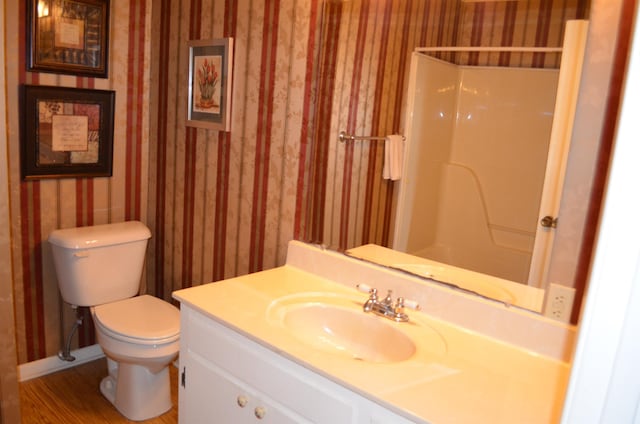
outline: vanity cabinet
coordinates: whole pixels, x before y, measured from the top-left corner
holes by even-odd
[[[181,306],[181,337],[179,383],[179,423],[197,424],[202,423],[275,423],[279,424],[296,423],[352,423],[356,424],[391,423],[407,423],[411,422],[361,395],[344,387],[265,347],[246,336],[232,330],[183,302]]]

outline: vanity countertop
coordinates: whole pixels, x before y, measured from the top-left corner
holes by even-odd
[[[391,363],[373,363],[327,353],[311,348],[294,337],[289,330],[268,317],[275,300],[301,292],[332,293],[351,298],[357,296],[364,303],[368,296],[346,286],[290,265],[174,292],[173,297],[239,333],[315,372],[354,391],[415,422],[442,423],[550,423],[559,421],[570,370],[569,364],[478,333],[420,312],[409,311],[412,323],[395,323],[388,321],[390,325],[401,326],[411,334],[416,323],[440,335],[444,342],[445,350],[417,341],[417,353],[407,360]]]

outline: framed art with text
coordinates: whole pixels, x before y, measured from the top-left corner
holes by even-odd
[[[92,77],[107,78],[108,74],[109,15],[110,7],[109,0],[27,0],[27,70],[78,75]]]
[[[26,180],[49,178],[95,177],[107,177],[112,175],[113,151],[113,139],[115,91],[44,86],[22,85],[22,117],[23,127],[21,141],[21,168],[22,178]]]

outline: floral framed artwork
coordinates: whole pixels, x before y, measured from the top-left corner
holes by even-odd
[[[23,114],[22,118],[23,126],[21,141],[21,171],[23,179],[28,180],[51,178],[91,177],[108,177],[112,175],[113,152],[113,139],[115,91],[44,86],[22,85]]]
[[[27,70],[69,74],[104,78],[108,77],[108,53],[110,0],[27,0]]]
[[[233,38],[189,41],[189,51],[188,111],[186,125],[195,127],[225,131],[230,131],[232,66]]]

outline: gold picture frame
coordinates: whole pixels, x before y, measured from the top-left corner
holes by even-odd
[[[27,70],[78,75],[91,77],[108,78],[108,55],[110,0],[27,0]]]

